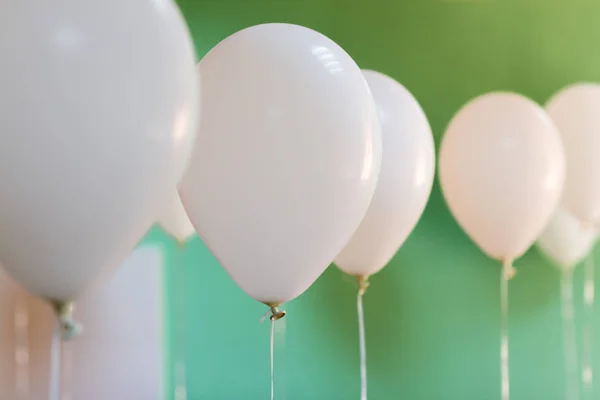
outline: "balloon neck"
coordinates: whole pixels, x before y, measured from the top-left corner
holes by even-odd
[[[517,271],[513,266],[513,261],[512,259],[508,259],[503,261],[503,272],[505,279],[509,280],[513,278],[517,272]]]
[[[362,297],[365,293],[370,284],[368,279],[369,277],[370,276],[360,275],[355,278],[357,278],[358,288],[358,295]]]
[[[74,302],[70,301],[58,301],[52,300],[50,303],[55,313],[57,319],[62,340],[67,341],[72,339],[78,336],[82,333],[83,329],[82,325],[78,323],[73,319],[73,315],[75,307]]]

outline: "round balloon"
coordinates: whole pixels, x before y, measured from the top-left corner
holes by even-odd
[[[563,270],[572,270],[593,248],[598,236],[597,230],[590,226],[586,226],[565,209],[560,206],[536,242],[538,249],[557,266]]]
[[[364,74],[374,98],[381,126],[382,140],[382,162],[376,190],[366,215],[358,229],[348,244],[336,258],[334,263],[342,270],[352,275],[364,277],[374,274],[385,266],[404,242],[417,223],[425,207],[431,190],[435,168],[435,153],[432,132],[425,114],[417,101],[407,89],[390,77],[374,71],[366,70]]]
[[[373,99],[360,69],[347,53],[330,39],[310,29],[290,24],[264,24],[242,30],[222,41],[203,58],[199,65],[202,79],[203,97],[202,119],[190,166],[182,182],[180,192],[184,206],[200,237],[237,284],[251,297],[271,306],[293,299],[307,289],[325,269],[348,241],[364,216],[374,191],[381,159],[380,131]]]
[[[489,93],[475,99],[462,108],[452,120],[445,134],[441,145],[439,165],[440,181],[444,196],[452,214],[471,239],[490,257],[509,263],[523,254],[538,237],[558,205],[564,180],[565,160],[559,134],[553,123],[540,106],[523,96],[512,93]]]
[[[35,0],[27,2],[14,1],[0,13],[0,50],[3,60],[0,66],[0,107],[3,111],[0,126],[0,262],[30,292],[55,302],[74,300],[104,270],[116,267],[128,254],[166,206],[186,166],[195,130],[195,121],[198,110],[199,86],[192,43],[186,26],[174,2],[138,0],[58,0],[52,1]]]
[[[158,222],[162,229],[180,243],[184,243],[190,239],[195,233],[194,227],[192,225],[182,204],[178,193],[176,191],[167,209],[161,217]]]
[[[575,216],[584,222],[592,224],[600,223],[600,97],[600,84],[592,83],[572,85],[560,91],[550,99],[546,106],[546,110],[558,128],[561,135],[566,157],[566,177],[562,203]]]

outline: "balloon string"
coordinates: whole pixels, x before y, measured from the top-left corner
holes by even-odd
[[[360,366],[361,388],[361,400],[367,400],[367,375],[366,352],[366,343],[365,334],[364,319],[363,300],[363,296],[364,292],[359,289],[357,296],[357,307],[358,319],[359,337],[360,359]]]
[[[176,359],[175,366],[175,377],[174,400],[187,400],[186,374],[185,351],[185,288],[186,282],[184,266],[181,260],[184,247],[184,243],[178,242],[174,267],[175,275],[175,321],[176,334],[175,343],[175,355]]]
[[[285,340],[286,324],[287,322],[284,318],[275,324],[275,345],[274,352],[277,354],[275,362],[277,363],[277,378],[276,376],[277,385],[275,388],[279,400],[284,400],[287,398],[287,394],[285,390],[286,378],[284,371],[286,367],[285,359],[284,357],[285,353],[284,348],[285,350]]]
[[[585,312],[583,332],[582,357],[582,380],[584,393],[586,398],[593,399],[593,372],[592,351],[593,331],[592,327],[593,323],[594,303],[595,280],[594,275],[594,263],[593,252],[590,252],[585,260],[584,271],[584,306]]]
[[[62,331],[58,325],[53,334],[51,348],[50,370],[49,389],[49,400],[61,400],[61,391],[62,349],[63,342],[62,341]]]
[[[271,400],[274,400],[275,387],[274,370],[274,353],[275,331],[275,322],[282,318],[286,315],[286,311],[280,311],[277,305],[269,305],[270,309],[264,314],[260,320],[262,322],[270,312],[272,314],[269,318],[271,322],[270,339],[270,372]]]
[[[270,343],[270,385],[271,400],[274,400],[275,387],[274,382],[274,353],[275,323],[275,319],[271,319]]]
[[[72,356],[71,349],[67,342],[81,334],[83,327],[73,319],[74,307],[74,303],[67,301],[49,301],[54,310],[57,319],[58,325],[53,335],[51,353],[51,364],[49,392],[49,400],[61,400],[61,398],[69,398],[71,388],[64,383],[70,384],[72,376]]]
[[[501,273],[500,291],[501,321],[500,361],[501,373],[501,400],[509,400],[510,396],[510,385],[509,362],[509,346],[508,323],[508,308],[509,304],[508,293],[508,287],[509,281],[516,272],[512,266],[512,261],[505,261]]]
[[[574,315],[573,288],[572,271],[566,270],[562,272],[561,281],[561,301],[562,311],[563,333],[563,345],[565,364],[566,384],[566,400],[577,400],[580,398],[579,389],[579,384],[577,366],[577,345]]]

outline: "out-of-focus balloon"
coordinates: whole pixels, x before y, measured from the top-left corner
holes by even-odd
[[[566,157],[566,177],[562,203],[572,214],[585,223],[594,224],[600,223],[600,98],[600,84],[590,83],[571,85],[560,91],[550,99],[546,106],[547,111],[557,127],[561,135]]]
[[[536,244],[538,248],[545,255],[556,265],[563,270],[571,270],[587,255],[594,246],[598,236],[598,231],[594,228],[583,224],[568,211],[561,207],[556,212],[538,239]]]
[[[0,12],[0,51],[3,60],[0,66],[0,133],[0,262],[28,291],[52,301],[65,301],[77,298],[103,270],[115,268],[128,254],[166,206],[187,164],[198,110],[199,86],[192,43],[186,26],[175,4],[170,0],[151,1],[145,0],[61,0],[51,1],[35,0],[30,2],[13,1]]]
[[[176,192],[165,213],[160,217],[158,222],[163,230],[174,238],[180,243],[184,243],[192,237],[195,233],[194,227],[193,227],[182,204],[178,193]]]
[[[524,253],[538,237],[558,205],[564,180],[565,161],[559,133],[543,109],[531,100],[513,93],[489,93],[475,99],[463,107],[452,120],[442,141],[439,163],[440,180],[444,196],[453,215],[471,239],[489,256],[509,264]]]
[[[348,241],[364,216],[374,191],[381,159],[380,129],[372,96],[360,69],[347,53],[327,37],[310,29],[290,24],[264,24],[244,29],[222,41],[203,58],[199,65],[203,90],[203,116],[190,166],[182,182],[180,193],[189,217],[201,238],[237,284],[249,295],[259,301],[271,305],[291,300],[306,290],[325,269]]]
[[[86,334],[73,341],[63,344],[62,361],[62,390],[64,398],[94,400],[119,399],[141,399],[156,400],[165,399],[163,366],[167,355],[164,349],[164,337],[165,317],[163,313],[163,269],[161,252],[158,248],[143,246],[134,251],[119,268],[111,281],[92,296],[84,295],[78,304],[76,315],[87,327]],[[55,325],[55,319],[48,305],[29,294],[0,269],[0,384],[0,398],[4,400],[30,399],[35,400],[48,399],[52,336]]]
[[[425,114],[417,101],[407,89],[391,78],[380,73],[366,70],[364,74],[373,95],[378,112],[382,135],[382,162],[376,190],[366,215],[360,226],[348,244],[336,258],[334,263],[342,270],[352,275],[364,277],[374,274],[385,266],[404,242],[418,221],[425,207],[432,187],[435,159],[434,143],[430,127]]]

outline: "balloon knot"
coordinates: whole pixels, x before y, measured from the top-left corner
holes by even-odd
[[[279,307],[279,304],[275,305],[267,304],[270,308],[263,316],[260,321],[264,321],[268,314],[270,313],[269,319],[272,321],[276,321],[282,318],[286,315],[286,311],[279,310],[278,305]]]
[[[358,288],[358,295],[362,297],[365,293],[370,284],[368,278],[368,276],[357,276]]]
[[[517,271],[513,266],[512,264],[512,260],[506,260],[503,264],[503,271],[504,277],[508,280],[512,279],[515,275],[516,275]]]
[[[279,307],[273,307],[270,309],[271,315],[270,317],[269,317],[271,321],[276,321],[282,318],[286,315],[286,312],[285,311],[281,311],[277,308]]]
[[[83,330],[83,326],[75,321],[73,318],[74,308],[74,303],[69,301],[65,302],[61,301],[52,301],[51,303],[58,321],[61,337],[65,341],[70,340],[80,335]]]

